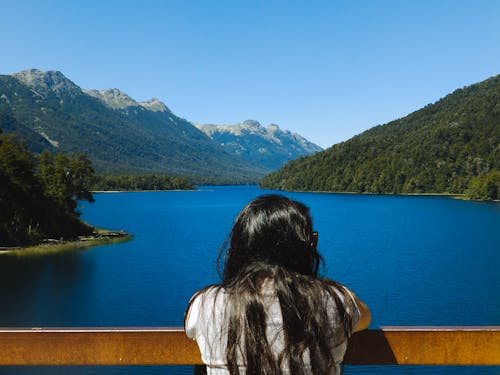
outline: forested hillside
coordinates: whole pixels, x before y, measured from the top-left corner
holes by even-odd
[[[267,176],[260,183],[262,187],[288,190],[390,193],[465,193],[474,176],[485,176],[476,181],[489,181],[491,196],[498,193],[498,171],[500,167],[500,75],[456,91],[435,103],[427,106],[405,117],[371,129],[344,142],[337,144],[322,152],[290,162],[278,171]]]

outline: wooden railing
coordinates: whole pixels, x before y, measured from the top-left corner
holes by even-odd
[[[143,328],[131,328],[114,327],[104,328],[0,328],[0,365],[166,365],[201,364],[200,352],[195,342],[187,338],[181,328],[165,328],[161,327]],[[345,364],[382,365],[500,365],[500,326],[493,327],[385,327],[375,330],[368,330],[357,333],[352,337],[345,359]]]

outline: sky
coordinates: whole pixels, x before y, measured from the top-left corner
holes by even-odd
[[[119,88],[138,101],[159,98],[177,115],[195,123],[236,124],[252,118],[265,126],[271,123],[301,135],[324,148],[345,140],[369,128],[404,116],[447,95],[456,89],[478,82],[500,73],[500,0],[331,0],[327,1],[149,0],[0,0],[0,74],[11,74],[25,69],[58,70],[78,85],[87,89]]]

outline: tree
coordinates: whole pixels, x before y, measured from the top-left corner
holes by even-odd
[[[49,198],[68,215],[78,216],[81,214],[76,211],[78,200],[85,200],[91,202],[95,202],[90,190],[90,186],[94,172],[90,161],[86,155],[82,154],[76,154],[69,156],[61,154],[54,155],[47,151],[43,151],[38,158],[38,174],[44,187],[45,195]]]
[[[36,163],[31,152],[11,135],[0,134],[0,243],[8,244],[20,241],[26,241],[39,235],[40,220],[43,214],[43,204],[44,198],[41,184],[35,176]]]
[[[498,200],[500,197],[500,171],[496,170],[489,171],[489,173],[477,176],[471,179],[469,186],[465,193],[466,197],[470,199],[479,200]]]

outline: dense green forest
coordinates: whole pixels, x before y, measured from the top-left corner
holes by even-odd
[[[292,161],[278,171],[267,176],[260,183],[261,187],[288,190],[387,193],[440,193],[461,194],[498,200],[500,160],[500,75],[482,82],[457,90],[434,104],[425,107],[405,117],[368,130],[361,134],[317,154]]]
[[[11,135],[0,134],[0,246],[33,244],[45,238],[72,238],[76,236],[89,234],[93,232],[93,228],[82,222],[77,207],[77,200],[95,201],[89,190],[89,183],[94,171],[88,158],[82,154],[75,154],[68,156],[60,154],[56,155],[46,151],[36,156]]]
[[[166,175],[148,174],[143,174],[141,175],[97,175],[92,178],[91,185],[92,190],[97,191],[129,191],[152,190],[187,190],[194,189],[194,187],[190,182],[183,178],[175,177],[171,177]]]
[[[465,192],[465,196],[470,199],[477,200],[487,201],[488,200],[500,200],[500,170],[492,170],[488,173],[479,175],[471,179],[469,186]]]

